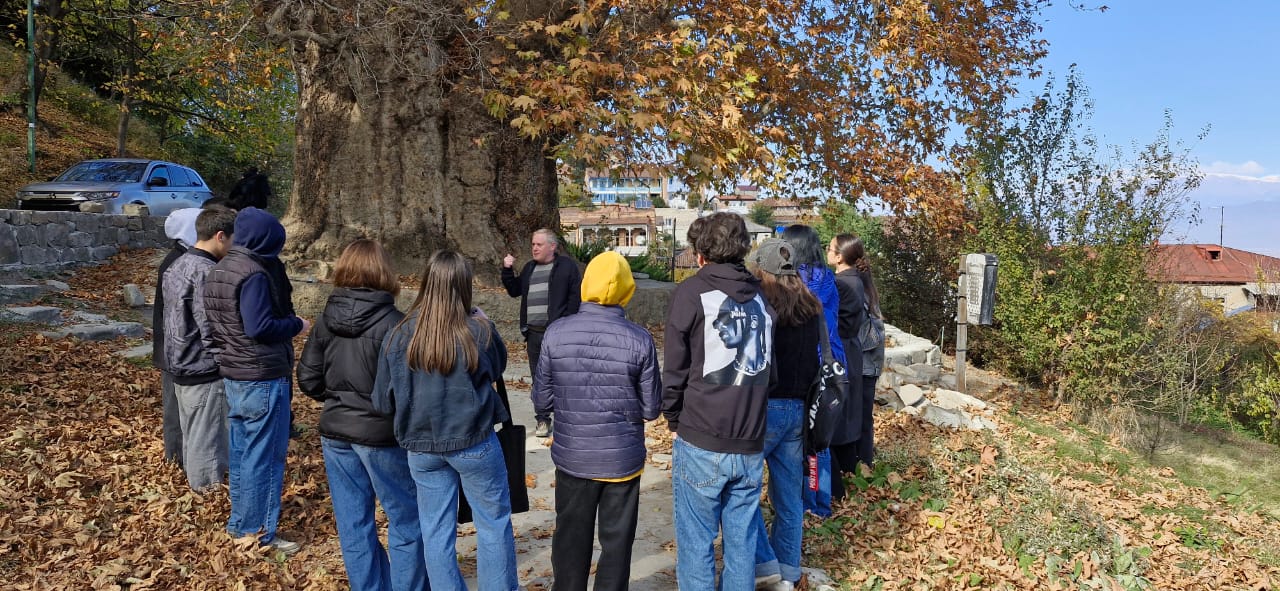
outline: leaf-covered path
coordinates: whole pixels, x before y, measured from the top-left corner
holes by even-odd
[[[834,519],[807,524],[805,565],[823,567],[852,589],[1272,589],[1280,582],[1280,527],[1274,517],[1233,504],[1230,498],[1181,484],[1171,471],[1154,468],[1068,420],[1065,411],[1046,409],[1025,393],[1008,388],[988,394],[1000,411],[998,432],[951,432],[928,426],[902,414],[878,414],[877,433],[880,460],[875,471],[853,480],[861,492],[839,508]],[[55,341],[38,336],[37,326],[0,323],[0,587],[7,589],[346,589],[346,582],[329,503],[316,425],[318,405],[297,394],[293,404],[304,433],[290,444],[281,531],[306,545],[298,555],[286,560],[260,548],[232,541],[222,532],[228,508],[225,490],[202,496],[191,493],[178,469],[161,462],[159,384],[155,370],[114,354],[136,343]],[[138,314],[117,303],[120,284],[150,284],[154,255],[134,252],[121,255],[110,265],[80,271],[67,280],[72,289],[42,303],[102,312],[124,319]],[[521,580],[537,590],[548,581],[551,478],[547,451],[531,439],[530,474],[535,511],[516,519]],[[674,549],[662,532],[669,514],[660,459],[648,466],[641,508],[651,534],[637,543],[634,589],[670,588]],[[475,569],[467,536],[459,546],[465,569]],[[516,344],[508,379],[516,379],[522,359]],[[518,412],[527,412],[522,390],[513,390]],[[656,429],[653,453],[666,444]]]

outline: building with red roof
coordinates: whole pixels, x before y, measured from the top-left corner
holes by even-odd
[[[1198,290],[1200,294],[1221,304],[1225,313],[1253,309],[1275,310],[1280,299],[1280,258],[1272,257],[1233,248],[1209,244],[1156,245],[1149,272],[1152,278],[1161,283],[1184,285]]]

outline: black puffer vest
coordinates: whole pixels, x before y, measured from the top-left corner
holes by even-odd
[[[246,279],[257,273],[271,275],[248,249],[238,245],[232,247],[227,254],[207,275],[203,290],[205,309],[213,343],[218,350],[217,357],[222,377],[233,380],[248,381],[270,380],[291,375],[293,359],[293,342],[262,343],[245,335],[240,308],[240,290]],[[285,316],[289,312],[281,306],[281,288],[274,279],[271,283],[273,313],[278,316]]]

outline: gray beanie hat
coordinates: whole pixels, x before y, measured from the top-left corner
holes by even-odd
[[[784,240],[773,238],[767,238],[759,244],[755,250],[747,255],[747,264],[774,275],[797,275],[794,265],[790,260],[793,255],[794,248]]]

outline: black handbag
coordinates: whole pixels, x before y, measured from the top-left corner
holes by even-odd
[[[496,435],[502,450],[507,470],[508,485],[510,490],[511,509],[513,514],[528,512],[530,507],[528,491],[525,480],[526,460],[526,426],[514,424],[509,401],[504,380],[500,377],[494,384],[503,404],[508,411],[509,418],[503,425]],[[460,487],[457,523],[468,523],[472,521],[472,509]]]
[[[822,362],[820,370],[809,390],[806,400],[806,416],[803,424],[803,436],[806,454],[812,454],[829,447],[836,431],[838,423],[843,417],[843,405],[847,402],[848,378],[845,367],[832,355],[824,313],[819,311],[819,321]]]

